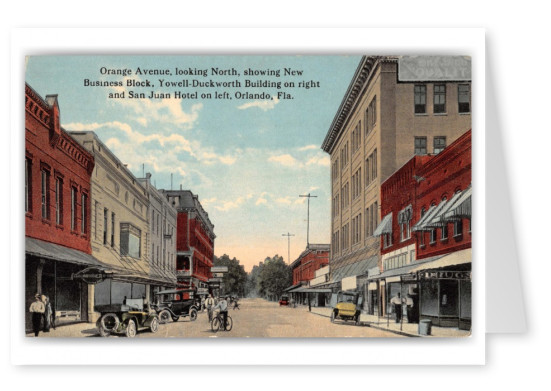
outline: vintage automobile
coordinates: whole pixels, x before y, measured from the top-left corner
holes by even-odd
[[[191,321],[196,321],[198,312],[201,308],[201,303],[200,298],[195,296],[195,290],[189,289],[172,289],[172,290],[157,291],[155,303],[153,307],[159,315],[159,320],[161,324],[167,323],[171,319],[176,323],[180,317],[189,317]],[[190,298],[184,298],[184,296],[188,296]]]
[[[359,292],[349,291],[339,291],[337,294],[336,303],[331,313],[331,322],[335,322],[338,318],[345,321],[353,320],[357,326],[360,324],[360,312],[358,300],[359,296]]]
[[[287,295],[283,295],[279,301],[279,305],[281,306],[285,305],[285,306],[289,305],[289,297]]]
[[[114,333],[120,333],[124,334],[128,337],[135,337],[138,331],[149,330],[153,333],[157,333],[159,326],[159,319],[157,314],[149,308],[143,299],[125,299],[124,304],[117,304],[97,305],[94,307],[97,312],[102,313],[96,324],[99,333],[102,337],[106,337]]]

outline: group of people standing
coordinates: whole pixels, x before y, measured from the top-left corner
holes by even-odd
[[[410,294],[407,294],[406,298],[401,298],[401,294],[398,292],[391,300],[390,302],[393,308],[395,315],[395,323],[401,323],[402,319],[403,306],[407,307],[406,308],[408,323],[418,323],[418,313],[416,304],[413,298]]]
[[[49,332],[52,327],[55,331],[55,318],[49,298],[45,295],[41,295],[37,293],[35,296],[35,301],[30,305],[29,311],[32,315],[32,321],[33,329],[35,337],[38,336],[41,329],[45,332]]]

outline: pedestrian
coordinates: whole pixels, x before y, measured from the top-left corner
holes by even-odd
[[[45,312],[44,310],[43,321],[43,331],[45,332],[49,332],[51,327],[55,329],[55,326],[52,318],[53,316],[51,303],[50,302],[48,296],[42,294],[41,299],[44,304]]]
[[[402,315],[402,300],[400,296],[400,292],[398,292],[391,300],[391,304],[393,305],[396,316],[395,321],[396,323],[400,323]]]
[[[406,296],[405,302],[406,308],[407,313],[408,323],[413,323],[414,321],[414,302],[411,295],[408,293]]]
[[[205,302],[208,314],[208,318],[209,324],[212,320],[213,309],[215,305],[215,301],[211,294],[209,294],[208,297]]]
[[[45,309],[44,303],[41,300],[41,296],[37,293],[35,296],[35,301],[31,305],[28,311],[32,313],[32,317],[33,330],[35,335],[36,338],[39,334],[41,323]]]
[[[308,304],[309,312],[311,312],[311,303],[310,296],[308,293]]]
[[[235,297],[233,301],[234,305],[233,307],[234,311],[236,309],[240,309],[239,306],[238,299],[236,298]]]

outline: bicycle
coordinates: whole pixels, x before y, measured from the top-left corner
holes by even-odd
[[[211,327],[212,331],[216,333],[217,332],[221,329],[223,329],[223,317],[219,311],[213,318],[211,323]],[[228,315],[227,314],[227,318],[225,331],[231,331],[233,324],[232,318]]]

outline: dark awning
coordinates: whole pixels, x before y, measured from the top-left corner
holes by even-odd
[[[327,288],[313,288],[301,287],[289,292],[292,293],[331,293],[332,291],[331,289]]]
[[[108,266],[100,262],[93,256],[84,252],[41,240],[27,237],[25,239],[25,252],[30,255],[42,258],[87,266],[93,266],[101,268],[108,268]]]

